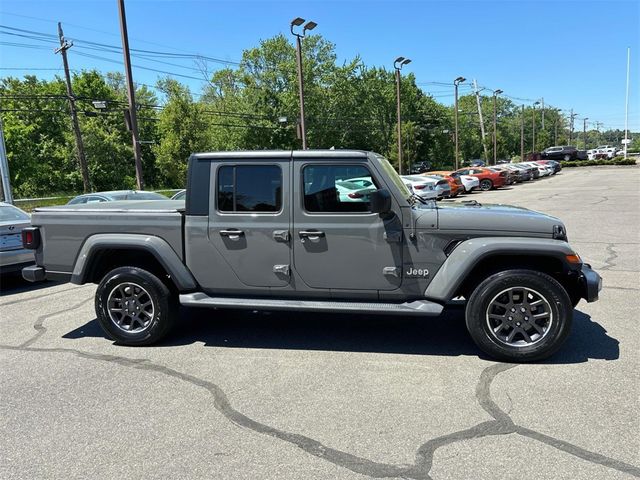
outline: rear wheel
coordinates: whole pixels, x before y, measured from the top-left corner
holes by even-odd
[[[514,362],[524,362],[540,360],[548,357],[558,350],[570,331],[572,319],[572,302],[562,285],[550,276],[540,272],[529,270],[510,270],[497,273],[489,277],[479,284],[470,296],[466,309],[466,323],[470,334],[475,342],[483,351],[499,360]]]
[[[131,346],[152,344],[163,338],[171,329],[177,316],[177,302],[175,297],[169,289],[158,277],[147,271],[137,267],[129,266],[114,269],[106,274],[97,288],[95,299],[95,307],[98,321],[107,335],[118,343]]]
[[[571,160],[571,155],[567,154],[565,154],[563,158],[564,158],[565,161],[567,161]]]
[[[481,179],[479,186],[482,191],[488,191],[492,189],[493,187],[493,183],[491,180],[487,179],[483,179],[482,181]]]

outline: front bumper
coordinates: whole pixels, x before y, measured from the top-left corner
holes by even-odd
[[[602,288],[602,278],[598,273],[591,269],[590,264],[583,264],[581,270],[579,279],[582,286],[582,297],[588,302],[593,302],[598,300],[599,293]]]

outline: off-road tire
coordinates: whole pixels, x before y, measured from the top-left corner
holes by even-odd
[[[143,269],[132,266],[124,266],[110,271],[104,276],[97,289],[95,296],[95,306],[98,322],[108,337],[123,345],[134,346],[150,345],[159,341],[170,332],[178,316],[178,307],[176,295],[155,275]],[[135,331],[129,332],[118,326],[109,312],[109,301],[110,295],[123,285],[135,285],[143,289],[146,295],[143,300],[152,302],[152,313],[148,325]]]
[[[541,360],[550,356],[559,349],[569,333],[571,328],[573,314],[572,301],[563,286],[552,277],[542,272],[522,269],[501,271],[488,277],[477,286],[469,297],[465,311],[467,328],[472,338],[479,348],[489,355],[502,361],[523,363]],[[535,343],[522,346],[512,346],[497,339],[495,335],[491,333],[488,317],[490,305],[495,296],[509,288],[523,287],[539,293],[548,303],[551,315],[551,322],[541,339]]]

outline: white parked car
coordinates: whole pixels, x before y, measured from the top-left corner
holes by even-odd
[[[469,193],[473,190],[479,188],[479,184],[480,180],[477,177],[469,175],[460,175],[460,178],[464,188],[465,192],[465,193]]]
[[[617,154],[618,148],[610,145],[603,145],[595,148],[596,149],[587,150],[587,156],[589,160],[595,160],[601,158],[605,158],[610,159],[614,158]]]
[[[551,175],[553,170],[545,165],[539,164],[535,162],[524,162],[524,165],[527,165],[538,169],[540,175],[538,176],[542,177]]]
[[[372,181],[370,186],[364,186],[359,182],[355,181],[358,179],[350,179],[352,180],[336,181],[335,184],[339,197],[340,202],[368,202],[370,194],[377,189]]]
[[[405,175],[400,177],[411,191],[425,200],[435,200],[441,196],[436,188],[438,180],[422,175]]]

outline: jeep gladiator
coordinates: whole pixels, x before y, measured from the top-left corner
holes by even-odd
[[[108,336],[124,345],[147,345],[161,340],[179,320],[178,306],[437,316],[451,299],[464,299],[466,324],[471,337],[482,350],[500,360],[524,362],[542,359],[555,352],[569,333],[574,307],[580,300],[597,301],[602,279],[570,247],[563,222],[552,216],[513,206],[424,201],[411,193],[386,158],[371,152],[339,150],[224,152],[194,154],[189,159],[186,200],[112,202],[35,209],[31,227],[23,231],[23,246],[35,250],[36,265],[22,269],[25,280],[64,279],[76,284],[98,283],[95,299],[97,319]]]

